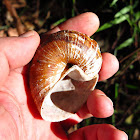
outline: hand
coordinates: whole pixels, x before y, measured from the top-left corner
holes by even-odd
[[[85,139],[88,140],[94,139],[103,140],[128,140],[127,135],[122,131],[118,130],[114,127],[108,124],[101,124],[84,127],[67,136],[66,135],[65,130],[67,130],[73,125],[78,123],[84,119],[93,115],[93,116],[101,118],[107,117],[113,114],[113,105],[111,100],[101,91],[96,89],[92,93],[88,99],[86,104],[71,118],[59,123],[53,123],[42,120],[36,108],[30,93],[28,82],[28,64],[31,60],[40,42],[39,35],[34,31],[30,31],[18,37],[10,37],[0,38],[0,95],[0,139],[3,140],[32,140],[58,140],[62,139],[79,140]],[[99,25],[99,21],[96,15],[92,13],[85,13],[70,19],[63,23],[64,24],[59,25],[47,33],[53,33],[57,31],[67,29],[72,30],[76,30],[86,34],[90,36],[98,29]],[[118,69],[119,65],[117,59],[112,55],[108,53],[102,53],[103,60],[103,64],[99,76],[100,76],[99,81],[104,80],[112,76]]]

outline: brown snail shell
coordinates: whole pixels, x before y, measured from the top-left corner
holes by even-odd
[[[44,38],[42,42],[38,48],[32,62],[30,69],[30,87],[32,96],[37,107],[43,119],[45,120],[54,122],[64,120],[68,118],[73,114],[77,112],[86,101],[89,95],[94,88],[98,80],[98,73],[101,67],[102,59],[99,47],[96,41],[90,39],[87,35],[80,33],[76,31],[71,31],[65,30],[49,35]]]

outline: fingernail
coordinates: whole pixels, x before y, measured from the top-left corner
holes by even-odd
[[[34,35],[34,31],[29,31],[25,33],[21,35],[19,36],[21,37],[29,37]]]
[[[104,94],[100,93],[99,96],[104,96],[108,99],[112,106],[113,106],[113,102],[112,101],[109,97]]]
[[[108,97],[107,97],[111,104],[113,107],[113,101]]]

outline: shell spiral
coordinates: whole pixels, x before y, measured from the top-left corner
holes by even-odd
[[[102,59],[99,46],[95,40],[90,39],[87,35],[80,33],[76,31],[71,31],[65,30],[49,35],[45,36],[42,41],[42,42],[38,48],[34,57],[31,64],[30,71],[30,87],[32,96],[37,107],[43,119],[50,121],[60,121],[68,118],[72,114],[78,111],[80,108],[86,101],[90,93],[94,88],[98,79],[98,73],[101,67]]]

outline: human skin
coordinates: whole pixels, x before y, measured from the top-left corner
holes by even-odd
[[[80,129],[68,135],[66,135],[65,131],[75,124],[80,123],[83,119],[94,116],[94,117],[103,118],[111,116],[114,112],[113,105],[112,101],[101,91],[97,89],[94,90],[89,97],[86,104],[75,114],[70,118],[64,121],[54,123],[45,121],[40,117],[39,113],[36,108],[30,93],[28,80],[29,67],[29,63],[33,57],[38,46],[40,42],[40,38],[38,34],[34,31],[30,31],[18,37],[8,37],[0,38],[0,102],[0,140],[51,140],[58,140],[62,139],[67,140],[67,139],[74,140],[127,140],[128,138],[125,132],[121,131],[117,129],[113,126],[109,124],[100,124],[87,126]],[[89,13],[84,13],[68,20],[62,24],[59,25],[46,34],[50,34],[62,30],[74,30],[79,31],[86,34],[90,36],[95,33],[99,26],[99,20],[97,16],[93,13],[87,12]],[[102,53],[103,61],[102,67],[99,73],[99,81],[107,79],[116,73],[119,67],[119,63],[115,56],[109,53]]]

